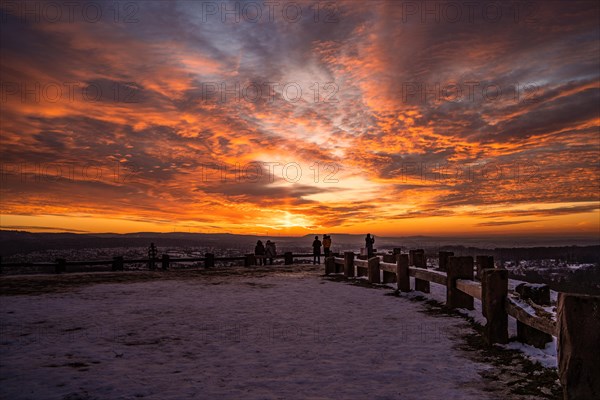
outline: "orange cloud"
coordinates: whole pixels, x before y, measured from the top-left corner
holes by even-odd
[[[190,2],[140,2],[139,23],[128,24],[105,20],[99,22],[23,23],[4,9],[2,31],[1,87],[2,179],[0,212],[3,226],[52,227],[88,231],[185,230],[251,233],[273,230],[287,234],[301,234],[318,230],[375,234],[496,233],[583,231],[596,236],[600,229],[597,188],[600,183],[597,103],[599,98],[597,5],[587,2],[568,6],[558,2],[544,5],[536,23],[498,22],[423,23],[416,17],[406,21],[396,2],[377,2],[366,8],[350,1],[339,5],[339,22],[327,24],[305,19],[295,24],[282,20],[253,24],[203,20]],[[249,85],[262,88],[256,97],[248,96]],[[60,98],[52,97],[57,87],[62,90]]]

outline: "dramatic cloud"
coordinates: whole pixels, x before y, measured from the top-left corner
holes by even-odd
[[[149,1],[68,3],[3,1],[0,5],[1,204],[2,226],[46,230],[56,226],[68,231],[196,230],[252,233],[277,230],[287,235],[319,231],[372,232],[376,234],[506,232],[578,232],[597,234],[600,228],[600,6],[592,1],[486,2],[386,1],[363,3],[352,1],[329,2]]]

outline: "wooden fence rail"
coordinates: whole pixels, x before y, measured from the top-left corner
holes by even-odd
[[[422,280],[435,283],[437,284],[447,286],[447,278],[446,274],[437,271],[429,270],[425,270],[415,267],[409,267],[409,276]]]
[[[515,302],[511,297],[507,297],[505,307],[508,314],[524,324],[553,336],[557,336],[557,326],[556,321],[535,315],[529,313]]]
[[[254,254],[247,254],[243,256],[215,257],[213,253],[206,253],[204,257],[192,257],[172,258],[166,253],[160,258],[125,259],[121,256],[114,257],[112,260],[83,260],[71,261],[61,258],[55,260],[55,262],[18,262],[0,263],[0,275],[16,269],[43,268],[56,273],[62,273],[69,272],[66,267],[103,266],[111,266],[112,271],[120,271],[124,270],[124,265],[131,264],[146,264],[150,270],[160,264],[163,270],[169,269],[172,263],[183,263],[198,262],[203,263],[206,268],[214,267],[216,262],[243,261],[245,266],[256,265],[255,261]],[[277,259],[284,259],[284,264],[287,265],[293,264],[295,259],[312,257],[314,255],[307,253],[300,253],[294,254],[290,252],[286,252],[283,254],[277,255],[272,258]]]
[[[526,294],[527,290],[508,293],[508,270],[494,267],[493,258],[486,256],[477,258],[477,276],[474,272],[473,257],[455,257],[452,253],[440,252],[440,271],[428,270],[422,250],[411,250],[409,254],[396,254],[396,263],[384,262],[377,256],[367,260],[357,260],[351,252],[344,253],[344,258],[332,257],[325,274],[342,271],[347,278],[365,276],[373,284],[380,284],[382,275],[384,283],[396,283],[398,292],[410,292],[410,277],[415,278],[415,289],[428,293],[430,282],[446,286],[446,307],[473,309],[473,298],[482,302],[482,313],[487,322],[483,330],[486,341],[489,345],[508,342],[508,316],[516,318],[518,327],[518,340],[543,348],[553,335],[558,339],[558,369],[565,400],[600,398],[600,318],[600,296],[594,296],[560,293],[557,308],[557,320],[552,319],[550,315],[532,301],[531,296]],[[530,290],[534,292],[547,290],[549,303],[549,289],[543,285],[531,285]]]
[[[455,283],[457,289],[470,296],[479,300],[482,300],[482,285],[476,282],[462,279],[457,279]]]

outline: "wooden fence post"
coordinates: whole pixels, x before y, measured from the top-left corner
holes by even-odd
[[[293,253],[291,252],[285,252],[284,255],[284,265],[292,265],[293,263]]]
[[[379,263],[380,263],[379,257],[373,257],[368,260],[368,279],[370,283],[377,283],[377,284],[381,283],[380,276],[380,267]]]
[[[490,345],[496,343],[508,344],[508,315],[506,311],[505,306],[508,290],[508,271],[503,269],[484,269],[482,272],[482,314],[486,317],[487,321],[484,330],[486,342]]]
[[[456,279],[468,279],[473,280],[473,258],[470,256],[456,257],[452,256],[448,258],[447,287],[447,295],[446,306],[449,308],[463,308],[471,310],[473,309],[473,298],[465,293],[456,288]]]
[[[336,272],[335,259],[334,257],[330,256],[325,258],[325,274],[328,275],[331,273],[335,273]]]
[[[59,274],[62,273],[66,272],[66,259],[60,258],[58,258],[54,261],[56,262],[55,269],[55,273]]]
[[[427,269],[426,263],[426,259],[424,250],[420,249],[414,252],[413,256],[413,260],[414,266],[420,268]],[[430,282],[426,280],[423,280],[415,278],[415,290],[420,291],[424,293],[430,293]]]
[[[514,289],[519,294],[521,299],[526,300],[530,300],[534,303],[540,305],[550,305],[550,289],[548,285],[542,284],[521,283]],[[517,320],[517,336],[519,341],[524,343],[529,344],[541,349],[544,349],[547,343],[552,341],[552,336],[546,333],[529,326]]]
[[[117,256],[113,257],[112,267],[112,271],[123,271],[124,269],[124,260],[123,256]]]
[[[594,296],[579,294],[559,293],[557,304],[557,323],[558,341],[557,352],[559,377],[563,388],[564,400],[595,399],[600,398],[600,296]]]
[[[481,280],[482,274],[482,270],[485,269],[493,269],[494,267],[494,261],[493,256],[483,256],[479,255],[481,256],[476,256],[476,272],[475,276],[477,280]]]
[[[205,253],[205,268],[210,268],[214,267],[215,264],[214,255],[213,253]]]
[[[398,289],[402,292],[409,292],[410,290],[409,262],[409,256],[406,254],[397,254],[396,267],[397,283]]]
[[[256,258],[254,254],[252,253],[248,253],[250,254],[245,254],[244,262],[244,266],[246,267],[250,267],[256,265]]]
[[[344,273],[344,266],[343,264],[335,263],[335,259],[334,258],[335,272],[336,273]],[[334,253],[333,256],[339,258],[339,253]]]
[[[161,264],[162,270],[168,270],[170,266],[170,256],[167,254],[163,254],[162,257]]]
[[[354,253],[352,252],[344,252],[344,273],[346,277],[353,277],[355,276],[354,263]]]
[[[438,267],[440,271],[442,271],[446,272],[447,270],[447,265],[448,257],[453,256],[454,256],[454,252],[446,251],[439,251],[439,258]]]

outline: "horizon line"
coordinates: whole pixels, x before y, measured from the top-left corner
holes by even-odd
[[[43,230],[38,232],[29,230],[17,229],[11,229],[11,227],[0,227],[0,232],[10,232],[34,234],[69,234],[85,236],[102,235],[126,235],[145,234],[168,235],[178,234],[195,235],[222,235],[268,237],[298,238],[315,235],[319,236],[325,234],[322,232],[308,233],[300,235],[292,235],[244,233],[220,232],[195,232],[177,231],[169,232],[147,231],[117,232],[94,232],[78,230],[46,227],[30,227]],[[505,234],[507,233],[488,233],[480,235],[475,235],[471,233],[440,234],[438,235],[416,234],[370,234],[383,238],[405,238],[414,237],[437,238],[468,238],[472,239],[481,238],[501,238],[524,237],[533,239],[538,238],[557,238],[562,237],[596,239],[600,240],[600,232],[596,233],[572,232],[551,232],[547,233],[537,233],[533,234],[521,233]],[[358,233],[330,232],[332,233],[324,233],[328,235],[349,236],[364,236],[370,232]]]

